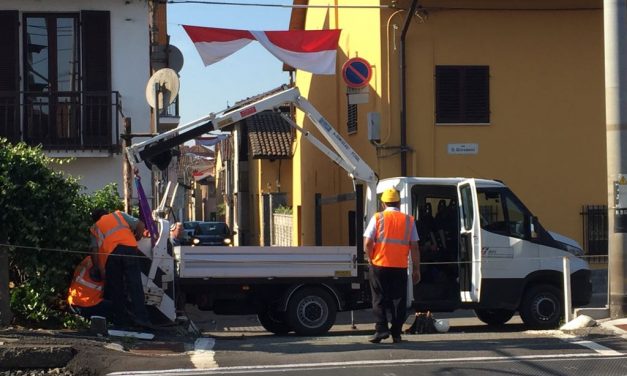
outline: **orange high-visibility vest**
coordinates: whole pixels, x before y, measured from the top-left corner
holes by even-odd
[[[104,268],[108,257],[113,250],[119,245],[123,245],[133,247],[137,247],[137,242],[134,234],[129,225],[119,211],[102,216],[90,230],[97,240],[98,246],[98,261],[101,267]]]
[[[74,274],[69,290],[67,300],[70,305],[81,307],[89,307],[97,305],[103,300],[104,288],[104,281],[95,281],[91,279],[89,272],[93,265],[91,256],[87,256],[76,268]]]
[[[410,248],[410,243],[412,226],[414,221],[413,217],[395,210],[388,210],[374,214],[376,222],[373,256],[371,263],[376,266],[404,268],[408,268],[408,256]]]

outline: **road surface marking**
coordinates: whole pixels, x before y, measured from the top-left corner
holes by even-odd
[[[556,336],[560,339],[566,342],[582,346],[594,351],[600,355],[609,356],[619,356],[624,354],[597,343],[587,340],[581,338],[573,335],[565,334],[557,334]]]
[[[214,358],[215,352],[212,350],[215,344],[215,339],[211,338],[198,338],[195,342],[194,346],[194,350],[190,354],[190,361],[194,364],[195,368],[201,369],[208,368],[213,368],[218,367],[218,364],[216,363]]]
[[[497,361],[538,360],[557,360],[561,359],[613,357],[624,355],[616,351],[616,355],[604,355],[597,352],[592,353],[554,354],[513,356],[497,356],[454,358],[424,359],[404,359],[368,360],[337,362],[305,363],[249,366],[218,367],[199,369],[178,369],[122,372],[109,373],[108,376],[147,375],[204,375],[208,372],[216,373],[231,372],[261,373],[282,370],[310,369],[336,367],[360,366],[402,365],[405,364],[455,363]]]

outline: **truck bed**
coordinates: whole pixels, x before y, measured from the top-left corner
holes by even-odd
[[[261,278],[318,277],[322,278],[335,277],[357,277],[356,252],[356,247],[348,246],[269,247],[253,246],[240,246],[236,247],[218,246],[176,246],[174,250],[178,263],[178,270],[180,278]]]

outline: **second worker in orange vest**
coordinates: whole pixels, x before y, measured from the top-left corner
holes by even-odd
[[[372,217],[364,233],[364,249],[370,260],[369,279],[372,295],[372,308],[375,319],[375,334],[369,338],[370,343],[378,343],[391,335],[394,343],[401,342],[401,332],[406,316],[408,256],[411,252],[412,268],[412,278],[414,285],[420,281],[420,256],[418,244],[418,235],[413,217],[400,212],[400,195],[393,187],[384,191],[381,198],[386,210],[377,213]],[[391,311],[390,326],[389,328],[386,312],[387,308]]]
[[[94,316],[101,316],[110,319],[111,302],[104,299],[104,282],[99,278],[92,278],[92,271],[93,265],[91,256],[86,256],[76,268],[68,292],[67,301],[73,311],[88,319]]]
[[[95,224],[90,228],[91,238],[92,259],[99,268],[101,275],[105,281],[104,298],[112,302],[112,314],[117,322],[133,323],[143,327],[152,327],[145,304],[145,298],[141,276],[140,261],[143,255],[137,248],[137,240],[141,239],[145,228],[144,223],[140,220],[120,211],[110,213],[101,209],[97,209],[91,214]],[[129,320],[126,308],[129,301],[133,320]]]

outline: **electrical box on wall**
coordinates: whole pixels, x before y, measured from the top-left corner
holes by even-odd
[[[379,112],[370,112],[367,114],[368,130],[368,138],[370,141],[379,142],[380,140],[380,126],[381,116]]]

